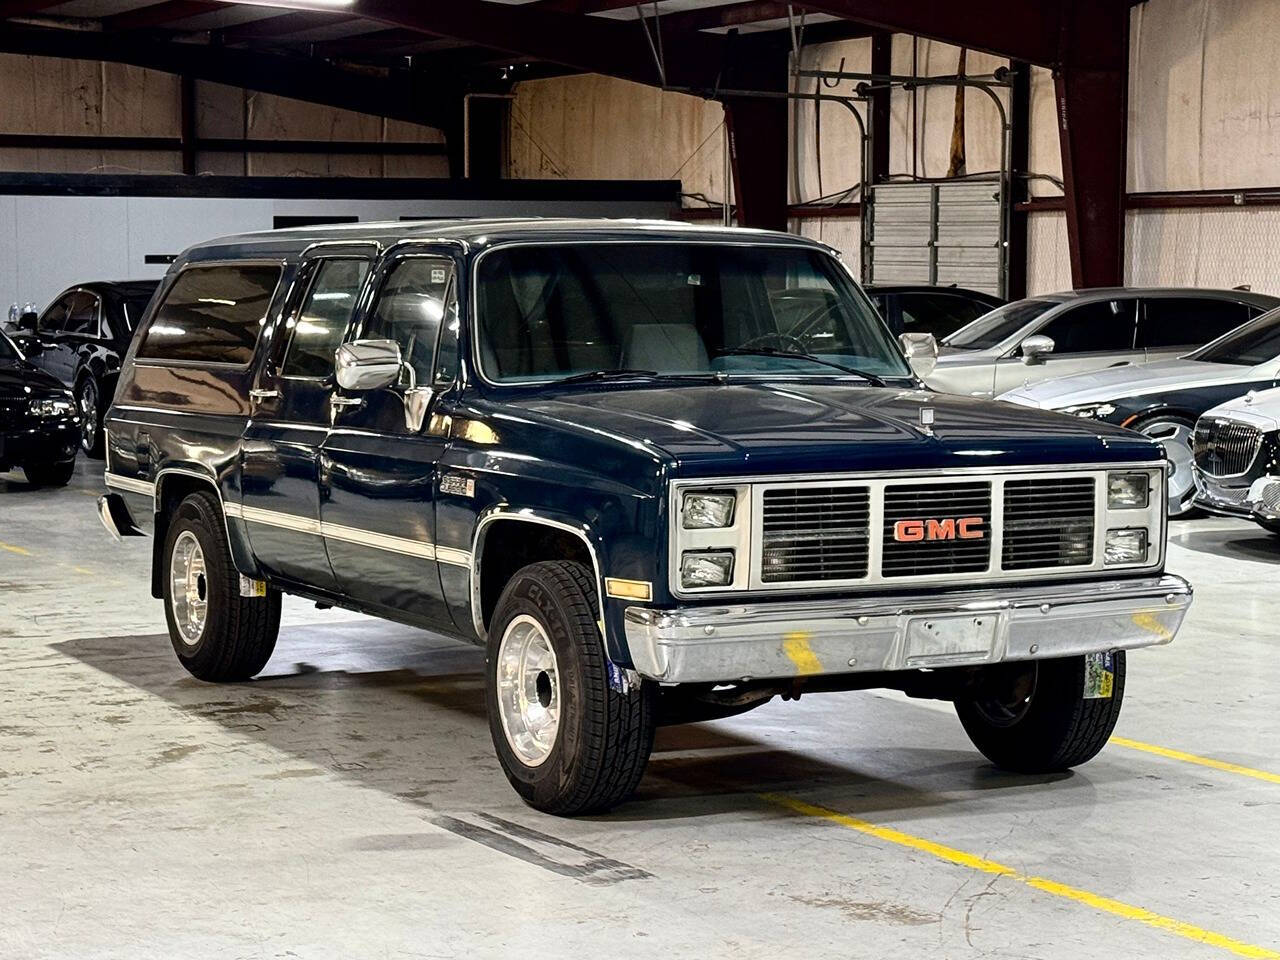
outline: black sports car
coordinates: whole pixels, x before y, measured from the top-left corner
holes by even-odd
[[[56,379],[32,366],[4,334],[0,332],[0,472],[21,466],[30,483],[39,486],[64,486],[72,477],[80,432],[77,414],[70,392]]]
[[[102,457],[102,416],[111,402],[122,361],[135,329],[160,281],[87,282],[62,292],[38,317],[32,311],[19,317],[12,338],[33,365],[56,378],[73,391],[82,430],[80,443],[87,456]]]

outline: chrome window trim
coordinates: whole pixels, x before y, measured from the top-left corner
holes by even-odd
[[[252,368],[258,356],[265,332],[274,331],[283,315],[284,302],[273,316],[271,308],[280,294],[289,265],[288,259],[258,258],[236,259],[226,259],[188,262],[166,279],[162,291],[157,291],[158,298],[145,327],[134,334],[135,345],[130,348],[132,363],[136,366],[175,368],[219,369],[237,371],[247,371]],[[249,360],[243,364],[224,361],[188,361],[160,358],[142,357],[138,354],[176,282],[189,270],[218,268],[230,266],[273,266],[279,268],[280,272],[270,298]]]
[[[678,239],[638,236],[612,239],[566,239],[546,240],[526,239],[503,241],[484,248],[473,260],[470,269],[469,303],[466,321],[469,325],[470,339],[468,359],[481,383],[487,386],[502,389],[534,388],[558,382],[568,375],[515,382],[499,382],[488,379],[481,364],[479,344],[480,338],[478,308],[478,280],[481,262],[492,252],[516,247],[655,245],[669,246],[683,245],[745,247],[805,250],[829,257],[834,263],[838,272],[846,276],[871,312],[892,342],[892,336],[847,263],[828,245],[815,241],[808,241],[798,237],[793,241],[774,239],[722,237],[709,238],[683,237]],[[884,375],[891,380],[915,379],[909,368],[902,376]],[[832,367],[829,373],[809,375],[813,378],[839,376],[841,372]],[[757,372],[754,379],[768,379],[777,377],[779,373],[766,373],[762,375]],[[786,377],[808,378],[797,371],[788,371]]]
[[[364,261],[369,267],[356,292],[355,303],[347,320],[340,343],[347,342],[364,305],[370,281],[377,268],[380,245],[374,244],[375,248],[372,254],[346,253],[322,253],[311,255],[310,251],[323,247],[336,246],[346,247],[351,245],[325,241],[311,246],[304,251],[298,267],[298,273],[310,269],[310,274],[306,278],[306,288],[301,291],[299,301],[293,310],[287,310],[292,291],[286,296],[285,305],[286,309],[281,312],[281,321],[287,326],[289,321],[299,319],[313,292],[323,264],[328,261]],[[288,331],[288,342],[281,348],[279,370],[275,375],[274,380],[323,385],[332,378],[332,374],[322,377],[287,375],[284,371],[292,349],[296,333],[296,326]]]
[[[784,593],[822,593],[941,586],[985,585],[1034,580],[1064,581],[1161,568],[1165,560],[1167,517],[1164,495],[1168,468],[1165,460],[1069,466],[1036,465],[995,470],[989,467],[768,476],[683,478],[671,481],[668,493],[668,584],[672,595],[680,599],[763,596]],[[868,486],[870,502],[867,576],[855,580],[764,582],[760,573],[764,491],[773,487]],[[984,573],[884,577],[880,572],[883,532],[883,489],[924,480],[939,484],[982,478],[991,481],[990,560]],[[1006,571],[1002,569],[1004,485],[1011,480],[1081,476],[1095,476],[1094,553],[1090,566],[1042,567]],[[751,518],[745,534],[750,572],[746,587],[683,589],[679,581],[680,553],[689,547],[683,542],[678,524],[682,494],[689,489],[719,489],[749,485]],[[1159,472],[1154,485],[1159,493],[1145,511],[1112,511],[1107,508],[1107,473],[1127,471]],[[1105,531],[1114,526],[1144,525],[1150,532],[1155,556],[1140,564],[1104,564]],[[741,582],[735,571],[735,585]]]

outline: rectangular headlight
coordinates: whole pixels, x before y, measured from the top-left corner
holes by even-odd
[[[1108,473],[1108,509],[1146,509],[1149,504],[1149,476],[1144,473]]]
[[[736,503],[736,495],[732,493],[691,492],[684,494],[682,508],[682,525],[684,529],[707,529],[724,528],[732,526]]]
[[[1106,534],[1104,550],[1104,562],[1109,565],[1118,564],[1134,564],[1146,562],[1148,550],[1148,531],[1143,528],[1122,528],[1118,529],[1109,529]]]
[[[698,551],[683,553],[681,560],[681,584],[683,588],[688,589],[722,586],[728,586],[733,580],[734,555],[732,551]]]

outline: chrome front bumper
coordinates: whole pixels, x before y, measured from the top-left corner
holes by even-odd
[[[1169,643],[1174,637],[1193,599],[1190,583],[1175,575],[1105,583],[1089,582],[952,591],[931,596],[892,597],[876,596],[795,602],[778,602],[654,609],[632,606],[625,611],[626,635],[634,666],[641,676],[665,682],[719,682],[812,675],[933,668],[1069,656]]]
[[[1213,488],[1217,486],[1197,473],[1195,479],[1197,492],[1193,502],[1199,507],[1211,513],[1272,522],[1280,520],[1280,477],[1268,475],[1255,479],[1248,488],[1230,488],[1230,492],[1236,495],[1231,499],[1227,499]]]

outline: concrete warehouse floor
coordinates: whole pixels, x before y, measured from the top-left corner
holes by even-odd
[[[63,491],[30,491],[17,473],[0,477],[0,863],[0,958],[562,957],[604,947],[614,957],[1155,957],[1280,957],[1280,591],[1280,541],[1243,522],[1209,519],[1174,524],[1168,568],[1193,579],[1199,593],[1188,624],[1174,645],[1133,654],[1117,743],[1073,774],[1032,779],[997,773],[969,744],[949,706],[872,693],[816,695],[722,722],[664,730],[637,799],[605,817],[572,821],[545,817],[521,805],[500,772],[483,715],[480,651],[393,625],[288,601],[278,652],[261,680],[240,686],[206,686],[185,675],[170,651],[160,603],[147,596],[148,540],[115,545],[100,528],[93,508],[102,466],[93,462]]]

